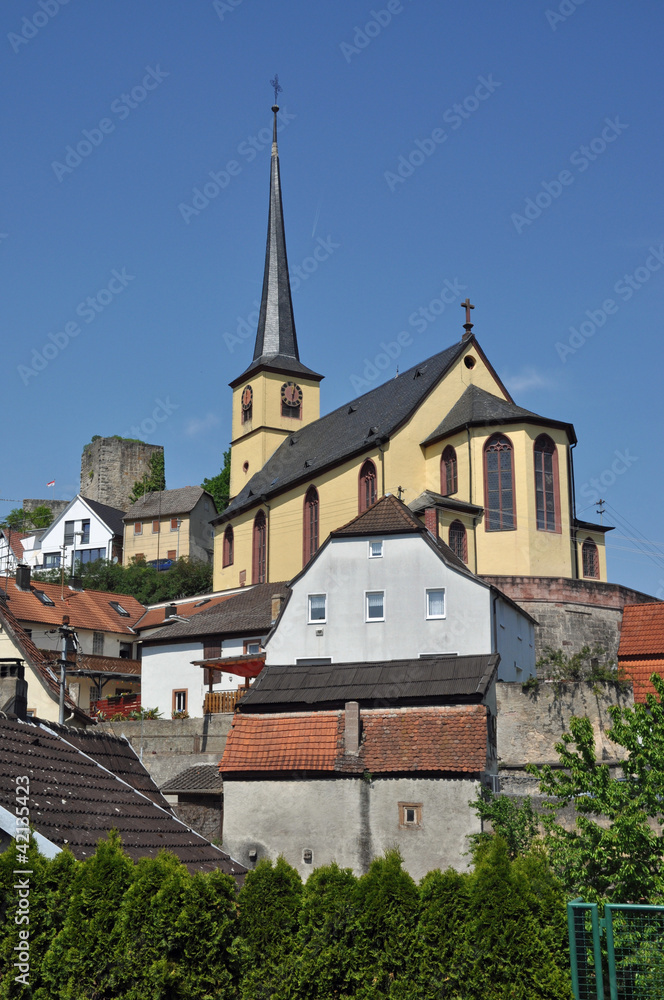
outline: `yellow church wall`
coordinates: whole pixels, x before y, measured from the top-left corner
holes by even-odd
[[[577,553],[578,573],[580,578],[584,578],[583,573],[583,566],[582,549],[584,541],[588,539],[594,541],[597,546],[599,561],[599,581],[607,581],[606,549],[605,544],[605,536],[603,532],[594,532],[590,530],[578,528],[577,532],[576,545]],[[584,579],[593,579],[587,577]]]
[[[252,476],[259,471],[285,438],[303,426],[320,418],[320,395],[319,382],[271,372],[260,372],[233,390],[232,415],[231,472],[230,496],[236,496]],[[281,386],[288,381],[294,381],[302,388],[303,398],[300,418],[284,417],[281,413]],[[251,386],[253,395],[251,419],[242,424],[242,395],[247,384]],[[244,462],[248,462],[248,470],[244,471]]]
[[[471,571],[476,572],[476,536],[473,521],[473,516],[468,514],[444,510],[438,510],[438,525],[439,537],[448,545],[450,544],[449,531],[450,525],[455,521],[460,521],[464,526],[466,530],[467,555],[466,564]]]

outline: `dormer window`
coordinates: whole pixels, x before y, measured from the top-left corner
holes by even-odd
[[[130,613],[117,601],[109,601],[109,604],[114,611],[123,617],[131,617]]]
[[[33,592],[37,598],[43,605],[47,606],[54,607],[55,605],[52,599],[44,592],[34,588]]]

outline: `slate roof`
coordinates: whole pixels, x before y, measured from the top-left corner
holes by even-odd
[[[220,523],[253,506],[262,497],[269,498],[342,462],[388,439],[415,411],[458,357],[467,349],[472,341],[459,342],[317,420],[298,429],[288,437],[213,523]]]
[[[620,640],[618,652],[618,657],[628,657],[652,655],[658,655],[664,657],[664,602],[658,602],[624,606]]]
[[[51,667],[46,656],[39,650],[10,609],[8,602],[0,598],[0,623],[7,634],[13,641],[27,663],[40,677],[54,701],[59,702],[59,682],[54,667]],[[84,724],[91,723],[90,717],[80,709],[65,691],[65,707],[69,713],[74,713]]]
[[[137,632],[163,625],[170,620],[165,617],[165,609],[171,603],[175,604],[177,618],[188,618],[210,609],[234,595],[230,593],[208,597],[203,595],[182,601],[168,602],[155,607],[149,607],[142,618],[133,626]]]
[[[162,788],[162,793],[172,793],[221,794],[223,790],[223,784],[218,764],[199,764],[186,769],[170,780]]]
[[[487,741],[487,709],[481,705],[393,708],[360,711],[361,741],[358,754],[346,754],[344,746],[344,711],[258,716],[235,714],[220,766],[223,777],[290,771],[314,771],[341,774],[394,774],[420,772],[480,773],[486,769]]]
[[[468,426],[480,426],[520,422],[529,422],[562,428],[566,430],[572,442],[577,442],[573,425],[541,416],[500,397],[494,395],[474,385],[470,385],[434,431],[422,441],[422,445],[431,444]]]
[[[211,502],[210,514],[212,518],[216,512],[216,506],[211,495],[200,486],[187,486],[178,489],[159,491],[143,495],[139,500],[132,504],[123,517],[124,522],[190,513],[204,494],[208,497]]]
[[[480,506],[464,501],[459,500],[454,497],[447,497],[429,490],[426,490],[407,505],[414,514],[419,514],[432,507],[438,507],[452,511],[465,513],[469,513],[476,516],[483,514],[484,508]]]
[[[82,498],[85,502],[100,518],[111,530],[114,535],[123,536],[124,528],[123,521],[124,511],[115,508],[84,496],[81,494]]]
[[[99,738],[42,723],[23,723],[0,719],[0,754],[3,764],[0,774],[0,804],[12,813],[15,805],[15,780],[18,775],[28,775],[30,782],[30,820],[37,832],[61,849],[67,846],[80,861],[93,855],[98,840],[114,828],[120,832],[125,852],[135,861],[146,856],[154,857],[162,849],[171,850],[192,871],[220,870],[233,875],[244,875],[245,869],[176,818],[138,760],[130,761],[131,748],[123,741],[108,735]],[[120,768],[121,776],[111,771],[109,765]]]
[[[19,589],[14,578],[0,578],[0,589],[4,592],[6,587],[9,607],[18,621],[39,623],[55,626],[61,626],[63,615],[68,615],[73,628],[84,628],[90,630],[134,635],[132,625],[144,615],[145,607],[129,595],[90,590],[72,590],[66,584],[63,591],[60,584],[45,583],[41,581],[33,581],[29,590],[24,591]],[[118,602],[129,614],[127,618],[112,608],[110,602]],[[54,603],[45,605],[37,596],[37,592],[43,593]]]
[[[272,625],[271,604],[272,596],[278,594],[284,598],[288,592],[287,584],[281,583],[260,584],[242,589],[221,603],[202,611],[185,622],[176,621],[146,638],[143,645],[175,638],[195,638],[208,635],[245,633],[250,636],[261,634],[268,631]]]
[[[246,713],[284,710],[291,711],[316,705],[320,708],[342,706],[347,700],[368,704],[397,701],[401,704],[444,699],[479,701],[484,697],[497,670],[500,656],[495,654],[447,656],[385,661],[302,665],[270,665],[265,667],[239,705],[239,711]]]

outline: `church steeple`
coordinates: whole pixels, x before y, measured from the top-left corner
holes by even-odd
[[[280,107],[275,103],[271,109],[274,115],[271,160],[269,213],[262,296],[253,359],[250,365],[238,378],[231,382],[231,386],[246,378],[260,368],[288,374],[319,379],[323,378],[300,362],[293,311],[285,237],[277,135],[277,115]],[[275,97],[280,88],[275,76]]]

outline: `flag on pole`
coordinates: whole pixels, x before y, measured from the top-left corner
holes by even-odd
[[[50,487],[55,486],[55,480],[54,480],[47,483],[47,487]]]

